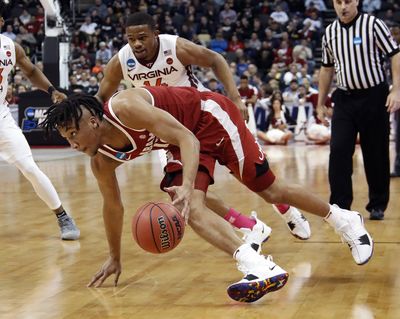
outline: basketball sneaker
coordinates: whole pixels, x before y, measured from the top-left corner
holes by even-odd
[[[310,238],[311,234],[310,226],[308,221],[302,213],[296,208],[292,206],[287,205],[288,209],[283,213],[278,205],[272,204],[273,208],[285,221],[288,228],[293,236],[301,240],[306,240]]]
[[[325,219],[335,230],[341,237],[343,243],[347,243],[350,249],[355,262],[359,265],[363,265],[369,261],[373,254],[374,243],[372,238],[364,226],[364,221],[362,216],[360,213],[339,208],[337,205],[331,205],[330,212]]]
[[[252,210],[250,218],[256,221],[256,223],[252,229],[248,228],[240,228],[239,230],[244,234],[243,238],[244,242],[251,245],[253,249],[259,253],[261,252],[261,248],[262,244],[268,240],[272,231],[272,229],[263,222],[257,218],[257,213]]]
[[[61,216],[57,218],[59,227],[60,227],[61,237],[62,240],[75,240],[79,239],[80,235],[80,231],[77,227],[73,219],[66,213]]]
[[[249,244],[244,244],[235,251],[234,257],[237,261],[238,268],[245,276],[239,281],[231,285],[227,288],[227,292],[230,297],[236,301],[249,303],[254,302],[261,298],[268,293],[276,291],[282,288],[287,282],[289,275],[286,271],[274,263],[271,256],[264,256],[257,254]]]

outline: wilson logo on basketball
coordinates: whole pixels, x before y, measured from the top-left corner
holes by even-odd
[[[167,224],[166,226],[165,220],[163,216],[159,216],[157,220],[160,228],[161,230],[159,238],[160,238],[161,242],[161,249],[166,249],[170,248],[171,244],[170,237],[167,228]]]
[[[174,222],[176,229],[176,230],[178,234],[178,240],[180,240],[183,236],[183,232],[182,227],[180,221],[176,215],[172,217],[172,221]]]
[[[167,58],[166,63],[170,65],[173,64],[173,59],[171,58]]]

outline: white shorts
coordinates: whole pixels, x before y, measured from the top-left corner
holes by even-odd
[[[6,161],[11,164],[26,157],[33,156],[29,145],[26,139],[21,130],[16,123],[9,110],[2,113],[0,117],[0,157]]]

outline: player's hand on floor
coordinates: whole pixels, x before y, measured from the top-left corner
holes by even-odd
[[[172,204],[181,212],[182,216],[185,220],[186,225],[188,222],[190,210],[190,206],[191,198],[193,191],[193,187],[181,185],[182,186],[175,186],[163,188],[169,193],[173,193],[173,199]]]
[[[101,268],[93,277],[87,286],[88,287],[96,287],[94,288],[100,287],[103,283],[110,275],[115,274],[114,285],[117,286],[119,277],[121,273],[121,264],[119,260],[116,260],[110,257],[109,258],[106,262],[105,262]]]

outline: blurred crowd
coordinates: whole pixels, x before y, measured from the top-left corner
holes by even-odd
[[[267,1],[253,0],[153,0],[127,1],[95,0],[83,9],[78,7],[76,1],[75,12],[71,12],[70,1],[61,1],[63,14],[67,21],[71,32],[71,50],[69,80],[69,90],[93,94],[97,92],[106,65],[113,55],[127,42],[124,33],[124,17],[132,12],[143,11],[152,15],[157,22],[160,32],[175,34],[194,42],[205,46],[221,54],[226,58],[243,99],[254,108],[259,131],[258,138],[267,143],[286,143],[296,136],[303,140],[302,130],[313,115],[313,106],[316,102],[318,79],[321,38],[324,28],[335,16],[329,0],[271,0]],[[15,1],[5,17],[5,24],[2,33],[22,45],[28,55],[37,66],[41,67],[42,45],[44,38],[44,11],[39,1]],[[400,5],[398,0],[365,0],[359,2],[362,11],[374,14],[383,19],[394,30],[399,30],[395,25],[400,23]],[[13,76],[8,97],[11,103],[17,103],[19,93],[32,89],[31,85],[17,69]],[[196,74],[201,81],[212,90],[223,93],[223,89],[210,70],[195,68]],[[310,136],[304,137],[310,141],[320,143],[328,141],[326,131],[316,141]],[[272,134],[267,134],[270,129],[280,130],[284,133]],[[120,90],[129,87],[129,83],[121,83]],[[327,107],[331,106],[328,100]]]

